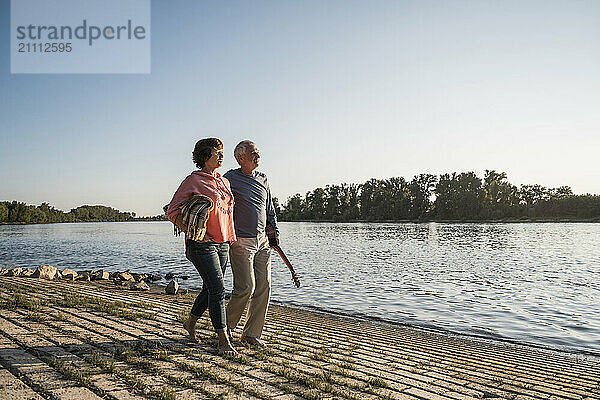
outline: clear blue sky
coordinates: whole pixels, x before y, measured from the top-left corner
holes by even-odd
[[[445,172],[494,169],[506,172],[514,184],[538,183],[550,187],[570,185],[576,193],[600,193],[600,1],[285,1],[152,1],[152,73],[147,75],[11,75],[9,53],[10,1],[0,0],[0,200],[17,200],[39,205],[44,200],[64,210],[84,204],[102,204],[144,215],[158,215],[182,179],[194,168],[190,153],[197,138],[219,136],[226,145],[226,162],[221,172],[236,166],[231,150],[240,139],[253,139],[262,151],[262,170],[268,174],[274,195],[284,201],[288,196],[332,183],[360,183],[368,179]]]

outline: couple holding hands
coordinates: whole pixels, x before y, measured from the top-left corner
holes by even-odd
[[[237,354],[231,343],[231,333],[237,326],[244,310],[248,304],[247,317],[240,341],[255,346],[264,346],[260,340],[268,308],[271,285],[270,245],[278,245],[278,234],[276,216],[266,175],[256,170],[259,165],[260,157],[258,149],[252,141],[244,140],[235,147],[234,156],[241,167],[229,171],[222,176],[216,171],[223,163],[223,143],[218,138],[208,138],[197,141],[192,156],[198,169],[185,178],[175,193],[167,209],[167,216],[186,237],[186,256],[195,266],[203,280],[202,290],[196,298],[188,318],[183,325],[193,343],[197,342],[195,331],[196,322],[208,307],[211,322],[218,336],[218,352],[232,356]],[[225,308],[225,290],[223,276],[228,258],[230,259],[233,275],[233,290],[229,302]],[[274,235],[269,239],[266,234],[267,224]],[[197,200],[190,205],[190,199]]]

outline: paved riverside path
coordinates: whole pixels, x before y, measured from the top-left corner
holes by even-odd
[[[234,342],[241,355],[237,357],[222,357],[215,352],[216,339],[206,315],[198,323],[199,345],[187,342],[180,322],[193,302],[194,294],[171,296],[163,294],[161,287],[153,285],[150,292],[135,292],[108,282],[47,281],[33,278],[0,276],[0,399],[279,399],[518,399],[600,399],[600,361],[523,346],[474,339],[278,306],[271,306],[264,334],[267,349],[248,348]],[[234,332],[235,341],[240,332]]]

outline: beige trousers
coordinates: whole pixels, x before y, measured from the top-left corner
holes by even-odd
[[[242,336],[260,338],[264,325],[271,293],[271,254],[268,240],[266,235],[260,235],[255,238],[238,238],[230,247],[230,259],[233,275],[233,291],[226,310],[227,325],[232,331],[237,326],[247,305],[248,307],[245,324]]]

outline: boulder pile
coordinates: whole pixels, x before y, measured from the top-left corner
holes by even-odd
[[[67,267],[61,271],[55,267],[48,265],[41,265],[34,270],[29,268],[16,267],[12,268],[8,268],[0,267],[0,276],[21,277],[29,277],[50,280],[62,279],[72,281],[85,281],[112,280],[116,285],[130,288],[132,290],[146,291],[150,289],[148,283],[156,282],[162,279],[160,275],[144,273],[136,273],[129,270],[120,272],[108,272],[104,270],[98,270],[96,271],[92,269],[80,271],[76,271]],[[165,279],[171,280],[165,289],[165,293],[174,295],[178,293],[187,292],[187,290],[180,290],[178,282],[173,279],[189,279],[187,275],[176,276],[172,271],[166,274]]]

